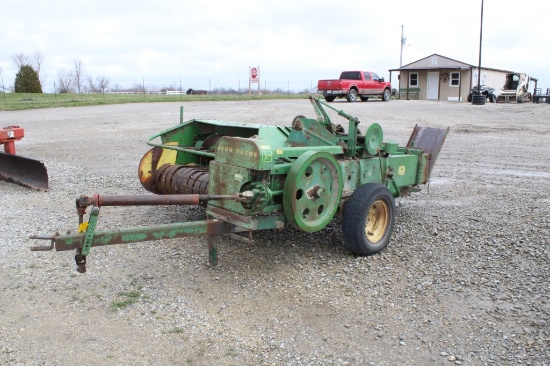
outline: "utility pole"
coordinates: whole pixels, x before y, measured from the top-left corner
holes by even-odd
[[[404,27],[402,24],[401,29],[402,27],[401,40],[401,44],[400,61],[400,69],[402,65],[402,57],[403,49],[406,43],[406,37],[404,37]]]
[[[481,71],[482,73],[481,65],[482,43],[483,16],[483,7],[485,1],[481,0],[481,17],[480,26],[479,57],[477,85],[477,93],[472,93],[472,98],[471,103],[477,105],[484,105],[486,101],[486,96],[481,93]]]
[[[481,13],[480,32],[479,51],[479,56],[478,75],[478,93],[481,94],[481,63],[482,43],[482,39],[483,19],[483,0],[481,2]]]

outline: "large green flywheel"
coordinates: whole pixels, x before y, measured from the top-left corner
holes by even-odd
[[[334,156],[325,152],[310,151],[301,155],[293,164],[287,176],[284,188],[283,205],[285,214],[289,223],[296,228],[308,232],[315,232],[324,228],[332,219],[338,207],[342,192],[342,182],[340,168]]]

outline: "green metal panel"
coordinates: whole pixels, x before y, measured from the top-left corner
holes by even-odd
[[[216,151],[216,161],[223,164],[229,164],[249,169],[262,170],[271,170],[273,163],[273,152],[270,145],[266,141],[257,139],[249,138],[248,139],[235,137],[224,136],[218,140]]]
[[[209,194],[213,195],[222,194],[235,194],[240,192],[243,184],[252,180],[249,169],[241,167],[226,164],[215,161],[210,162],[210,177],[211,177],[208,188]],[[223,208],[230,211],[241,214],[247,214],[246,210],[240,202],[232,201],[210,201],[209,205]]]
[[[339,140],[336,136],[327,130],[327,128],[317,121],[312,119],[302,118],[296,118],[293,123],[287,142],[291,146],[334,146],[338,144]]]
[[[257,135],[258,139],[265,140],[263,141],[268,141],[271,146],[277,147],[286,145],[286,141],[291,129],[288,127],[264,126],[259,128]]]
[[[383,183],[382,177],[386,169],[385,163],[386,163],[385,159],[381,159],[377,157],[372,158],[362,159],[358,160],[360,174],[359,175],[359,181],[358,185],[362,185],[368,183]]]
[[[274,157],[278,159],[279,158],[296,158],[300,156],[304,153],[311,151],[326,152],[335,155],[343,154],[343,150],[342,146],[305,146],[303,147],[288,147],[274,148]]]
[[[390,154],[394,154],[398,152],[398,145],[396,142],[392,141],[382,143],[381,149],[385,152]]]
[[[344,195],[348,195],[352,193],[355,189],[359,183],[361,173],[360,170],[360,160],[355,159],[351,160],[339,160],[338,163],[340,167],[342,179],[343,193]]]
[[[230,232],[230,227],[221,221],[207,221],[201,221],[166,224],[121,229],[112,231],[95,231],[92,244],[92,247],[119,244],[146,241],[177,238],[181,237],[194,236],[209,234],[217,234]],[[79,234],[74,234],[54,236],[56,250],[61,251],[74,249],[83,247],[86,237],[84,232]]]
[[[417,180],[418,156],[412,155],[395,155],[387,158],[387,166],[390,167],[393,175],[393,179],[396,185],[400,187],[415,185],[417,184]]]

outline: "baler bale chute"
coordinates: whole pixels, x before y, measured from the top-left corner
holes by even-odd
[[[0,152],[0,180],[2,180],[20,185],[29,188],[40,190],[48,190],[48,176],[46,167],[42,162],[18,155],[16,155],[15,142],[21,140],[24,136],[24,129],[19,126],[9,126],[0,129],[0,145],[4,144],[4,153]]]
[[[35,246],[30,250],[76,250],[77,271],[84,272],[91,247],[202,235],[209,235],[209,265],[217,263],[217,247],[214,235],[223,234],[250,243],[256,230],[281,229],[289,225],[299,230],[310,232],[322,231],[336,216],[342,219],[345,246],[356,255],[372,255],[384,249],[389,243],[395,220],[395,199],[420,190],[420,185],[427,183],[436,160],[449,130],[416,126],[406,146],[402,147],[391,141],[384,142],[382,127],[373,122],[362,135],[358,128],[359,120],[315,98],[309,97],[318,117],[312,119],[297,115],[289,127],[196,119],[184,122],[151,137],[146,143],[154,148],[143,155],[137,172],[142,186],[155,195],[135,195],[127,196],[105,195],[81,196],[76,201],[80,227],[77,234],[37,236],[31,238],[51,241],[49,246]],[[130,205],[205,205],[206,219],[200,221],[138,227],[109,231],[96,230],[100,208],[104,206],[125,206]],[[349,121],[346,128],[333,124],[323,106],[330,108]],[[88,221],[83,221],[87,208],[91,207]]]

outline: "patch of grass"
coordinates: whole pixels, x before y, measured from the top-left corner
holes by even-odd
[[[126,292],[122,292],[118,294],[122,299],[123,300],[115,301],[111,302],[111,308],[114,310],[119,310],[124,308],[135,303],[139,298],[143,296],[142,292],[138,290],[134,290],[132,291]]]
[[[37,93],[35,94],[26,93],[0,93],[0,110],[19,110],[49,108],[115,104],[138,103],[177,102],[204,101],[224,101],[247,100],[270,99],[306,99],[309,94],[264,94],[260,96],[254,94],[250,95],[246,94],[222,95],[209,94],[205,95],[169,95],[147,94],[60,94]]]
[[[226,355],[233,357],[237,357],[238,356],[238,352],[233,348],[230,348],[226,353]]]
[[[172,329],[167,331],[166,334],[180,334],[184,333],[184,329],[180,327],[176,327]]]

